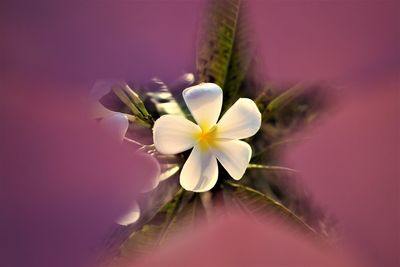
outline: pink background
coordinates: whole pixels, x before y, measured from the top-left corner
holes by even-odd
[[[93,255],[91,248],[102,238],[115,217],[134,200],[145,174],[150,175],[152,168],[142,169],[143,175],[129,176],[121,161],[126,155],[100,136],[91,137],[92,125],[85,127],[81,117],[85,108],[75,100],[86,96],[97,79],[127,79],[140,84],[155,76],[170,82],[186,71],[195,71],[195,38],[203,1],[133,1],[128,0],[72,1],[9,1],[0,3],[0,71],[2,139],[0,153],[2,161],[0,181],[1,215],[1,260],[14,266],[79,266]],[[265,75],[275,82],[322,81],[353,93],[338,108],[340,112],[326,117],[326,128],[309,134],[315,140],[294,152],[291,161],[304,172],[304,183],[312,189],[317,199],[340,220],[349,245],[373,266],[396,266],[399,243],[398,214],[399,111],[398,78],[400,67],[400,8],[399,1],[338,0],[334,1],[263,1],[249,0],[249,15],[260,56],[265,62]],[[240,243],[251,259],[261,264],[269,262],[261,248],[266,245],[254,235],[236,237],[230,244]],[[204,236],[194,236],[193,240],[200,240],[200,249],[193,243],[183,246],[189,251],[195,251],[200,259],[212,254],[214,232],[204,229]],[[297,254],[296,245],[298,241],[278,230],[271,238],[283,246],[275,249],[296,255],[300,266],[308,261]],[[235,227],[225,228],[219,237],[243,231],[242,219],[227,219],[226,223],[238,223]],[[335,188],[344,182],[348,188],[348,196],[336,202]],[[312,260],[326,261],[331,256],[339,260],[335,255],[316,256],[314,248],[305,248]],[[176,258],[186,254],[178,249],[160,254],[161,259]],[[233,252],[220,243],[222,262],[228,263]],[[59,163],[59,168],[43,174],[43,165]],[[57,148],[58,141],[70,148],[63,155]],[[96,159],[90,165],[79,160],[82,155]],[[60,164],[68,157],[76,158],[73,166]],[[96,142],[104,144],[103,153],[96,153]],[[373,205],[374,196],[381,201],[370,209],[364,209],[366,205]],[[80,175],[81,180],[73,180],[68,170]],[[107,167],[106,160],[111,160],[116,169]],[[112,172],[119,182],[103,174]],[[324,144],[333,150],[325,154]],[[106,152],[119,157],[109,159]],[[255,243],[256,254],[249,253]],[[267,229],[261,236],[270,236]],[[54,133],[56,128],[67,131]],[[358,159],[357,165],[347,164]],[[26,160],[18,161],[19,155]]]

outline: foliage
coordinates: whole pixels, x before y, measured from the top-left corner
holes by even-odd
[[[208,9],[214,12],[208,12],[201,30],[197,52],[197,71],[200,82],[212,82],[218,84],[224,91],[224,109],[232,105],[237,100],[239,91],[249,68],[252,57],[250,54],[252,51],[249,37],[248,39],[249,30],[247,26],[244,9],[244,4],[239,0],[223,0],[221,1],[209,1]]]
[[[117,255],[116,260],[130,258],[145,253],[150,249],[164,243],[182,229],[195,227],[199,220],[205,220],[205,215],[210,214],[210,209],[218,204],[236,206],[248,215],[267,216],[273,213],[296,226],[299,230],[314,236],[321,234],[323,228],[329,228],[329,223],[320,210],[312,205],[303,188],[299,189],[290,181],[298,171],[279,165],[279,153],[284,145],[298,141],[288,136],[314,121],[325,103],[323,95],[319,93],[321,86],[300,84],[278,88],[259,76],[260,66],[250,36],[249,25],[246,21],[245,3],[239,0],[208,1],[206,17],[201,25],[196,60],[198,82],[215,82],[223,88],[224,96],[224,111],[241,96],[254,97],[262,115],[262,127],[258,134],[247,140],[253,147],[253,156],[245,176],[238,182],[232,182],[222,170],[217,185],[209,192],[200,194],[182,191],[177,180],[183,159],[188,156],[184,153],[175,157],[166,157],[157,153],[151,146],[145,146],[144,150],[158,158],[162,168],[163,181],[155,191],[144,195],[140,203],[144,212],[138,222],[133,225],[113,230],[107,240],[107,250],[113,256]],[[139,119],[133,120],[146,127],[151,126],[155,119],[164,114],[173,114],[186,117],[190,116],[178,102],[165,84],[157,80],[160,90],[147,93],[143,101],[125,90],[113,90],[127,111]]]
[[[289,209],[280,203],[264,194],[252,188],[246,186],[242,184],[229,181],[224,181],[224,187],[228,200],[234,204],[250,215],[266,216],[267,217],[272,213],[277,214],[281,216],[286,219],[289,223],[293,223],[297,225],[299,229],[309,234],[316,234],[315,230],[311,227],[298,216]]]

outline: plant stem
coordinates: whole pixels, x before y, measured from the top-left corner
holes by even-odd
[[[274,171],[285,171],[297,173],[300,171],[293,169],[287,167],[277,166],[268,165],[256,164],[249,164],[247,168],[250,169],[262,169]]]

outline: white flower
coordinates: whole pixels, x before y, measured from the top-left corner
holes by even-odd
[[[127,116],[124,114],[115,112],[109,114],[105,113],[106,115],[100,122],[100,126],[107,132],[116,140],[122,143],[126,133],[128,129],[129,123]],[[120,225],[125,226],[129,225],[136,222],[140,217],[141,212],[139,206],[136,201],[133,201],[131,206],[125,214],[117,219],[115,222]]]
[[[99,101],[102,97],[111,91],[111,86],[116,82],[110,81],[96,81],[91,93],[91,100],[93,107],[93,117],[101,120],[99,124],[101,128],[117,141],[122,144],[129,126],[129,121],[127,115],[122,113],[111,111],[104,107]],[[125,226],[135,223],[140,217],[140,208],[137,202],[133,201],[131,206],[125,214],[116,220],[117,224]],[[160,179],[159,179],[161,170],[157,160],[153,157],[145,153],[141,153],[141,156],[146,157],[155,162],[155,166],[157,166],[156,174],[153,179],[144,184],[143,192],[147,192],[153,190],[158,186]]]
[[[203,83],[183,90],[183,98],[198,125],[180,116],[167,115],[161,116],[155,123],[153,130],[153,138],[156,149],[162,154],[176,154],[194,148],[183,167],[180,176],[180,183],[183,188],[189,191],[202,192],[210,190],[216,184],[218,177],[217,159],[232,177],[237,180],[242,178],[250,160],[252,152],[250,145],[240,140],[254,135],[259,129],[261,125],[261,115],[255,103],[251,99],[241,98],[218,120],[222,106],[223,94],[222,90],[218,85],[211,83]]]

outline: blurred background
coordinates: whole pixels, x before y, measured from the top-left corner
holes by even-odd
[[[1,44],[3,76],[22,75],[27,78],[42,79],[44,72],[47,77],[57,81],[75,81],[88,82],[90,86],[95,79],[103,78],[126,79],[143,82],[156,75],[167,81],[174,79],[182,73],[194,70],[195,39],[202,14],[204,2],[199,0],[181,1],[106,1],[20,1],[2,1],[1,29],[3,40]],[[399,66],[399,23],[398,19],[399,5],[398,1],[334,1],[262,1],[252,0],[248,2],[251,27],[265,65],[265,74],[272,80],[314,81],[318,80],[341,81],[375,79],[389,73],[395,73]]]

